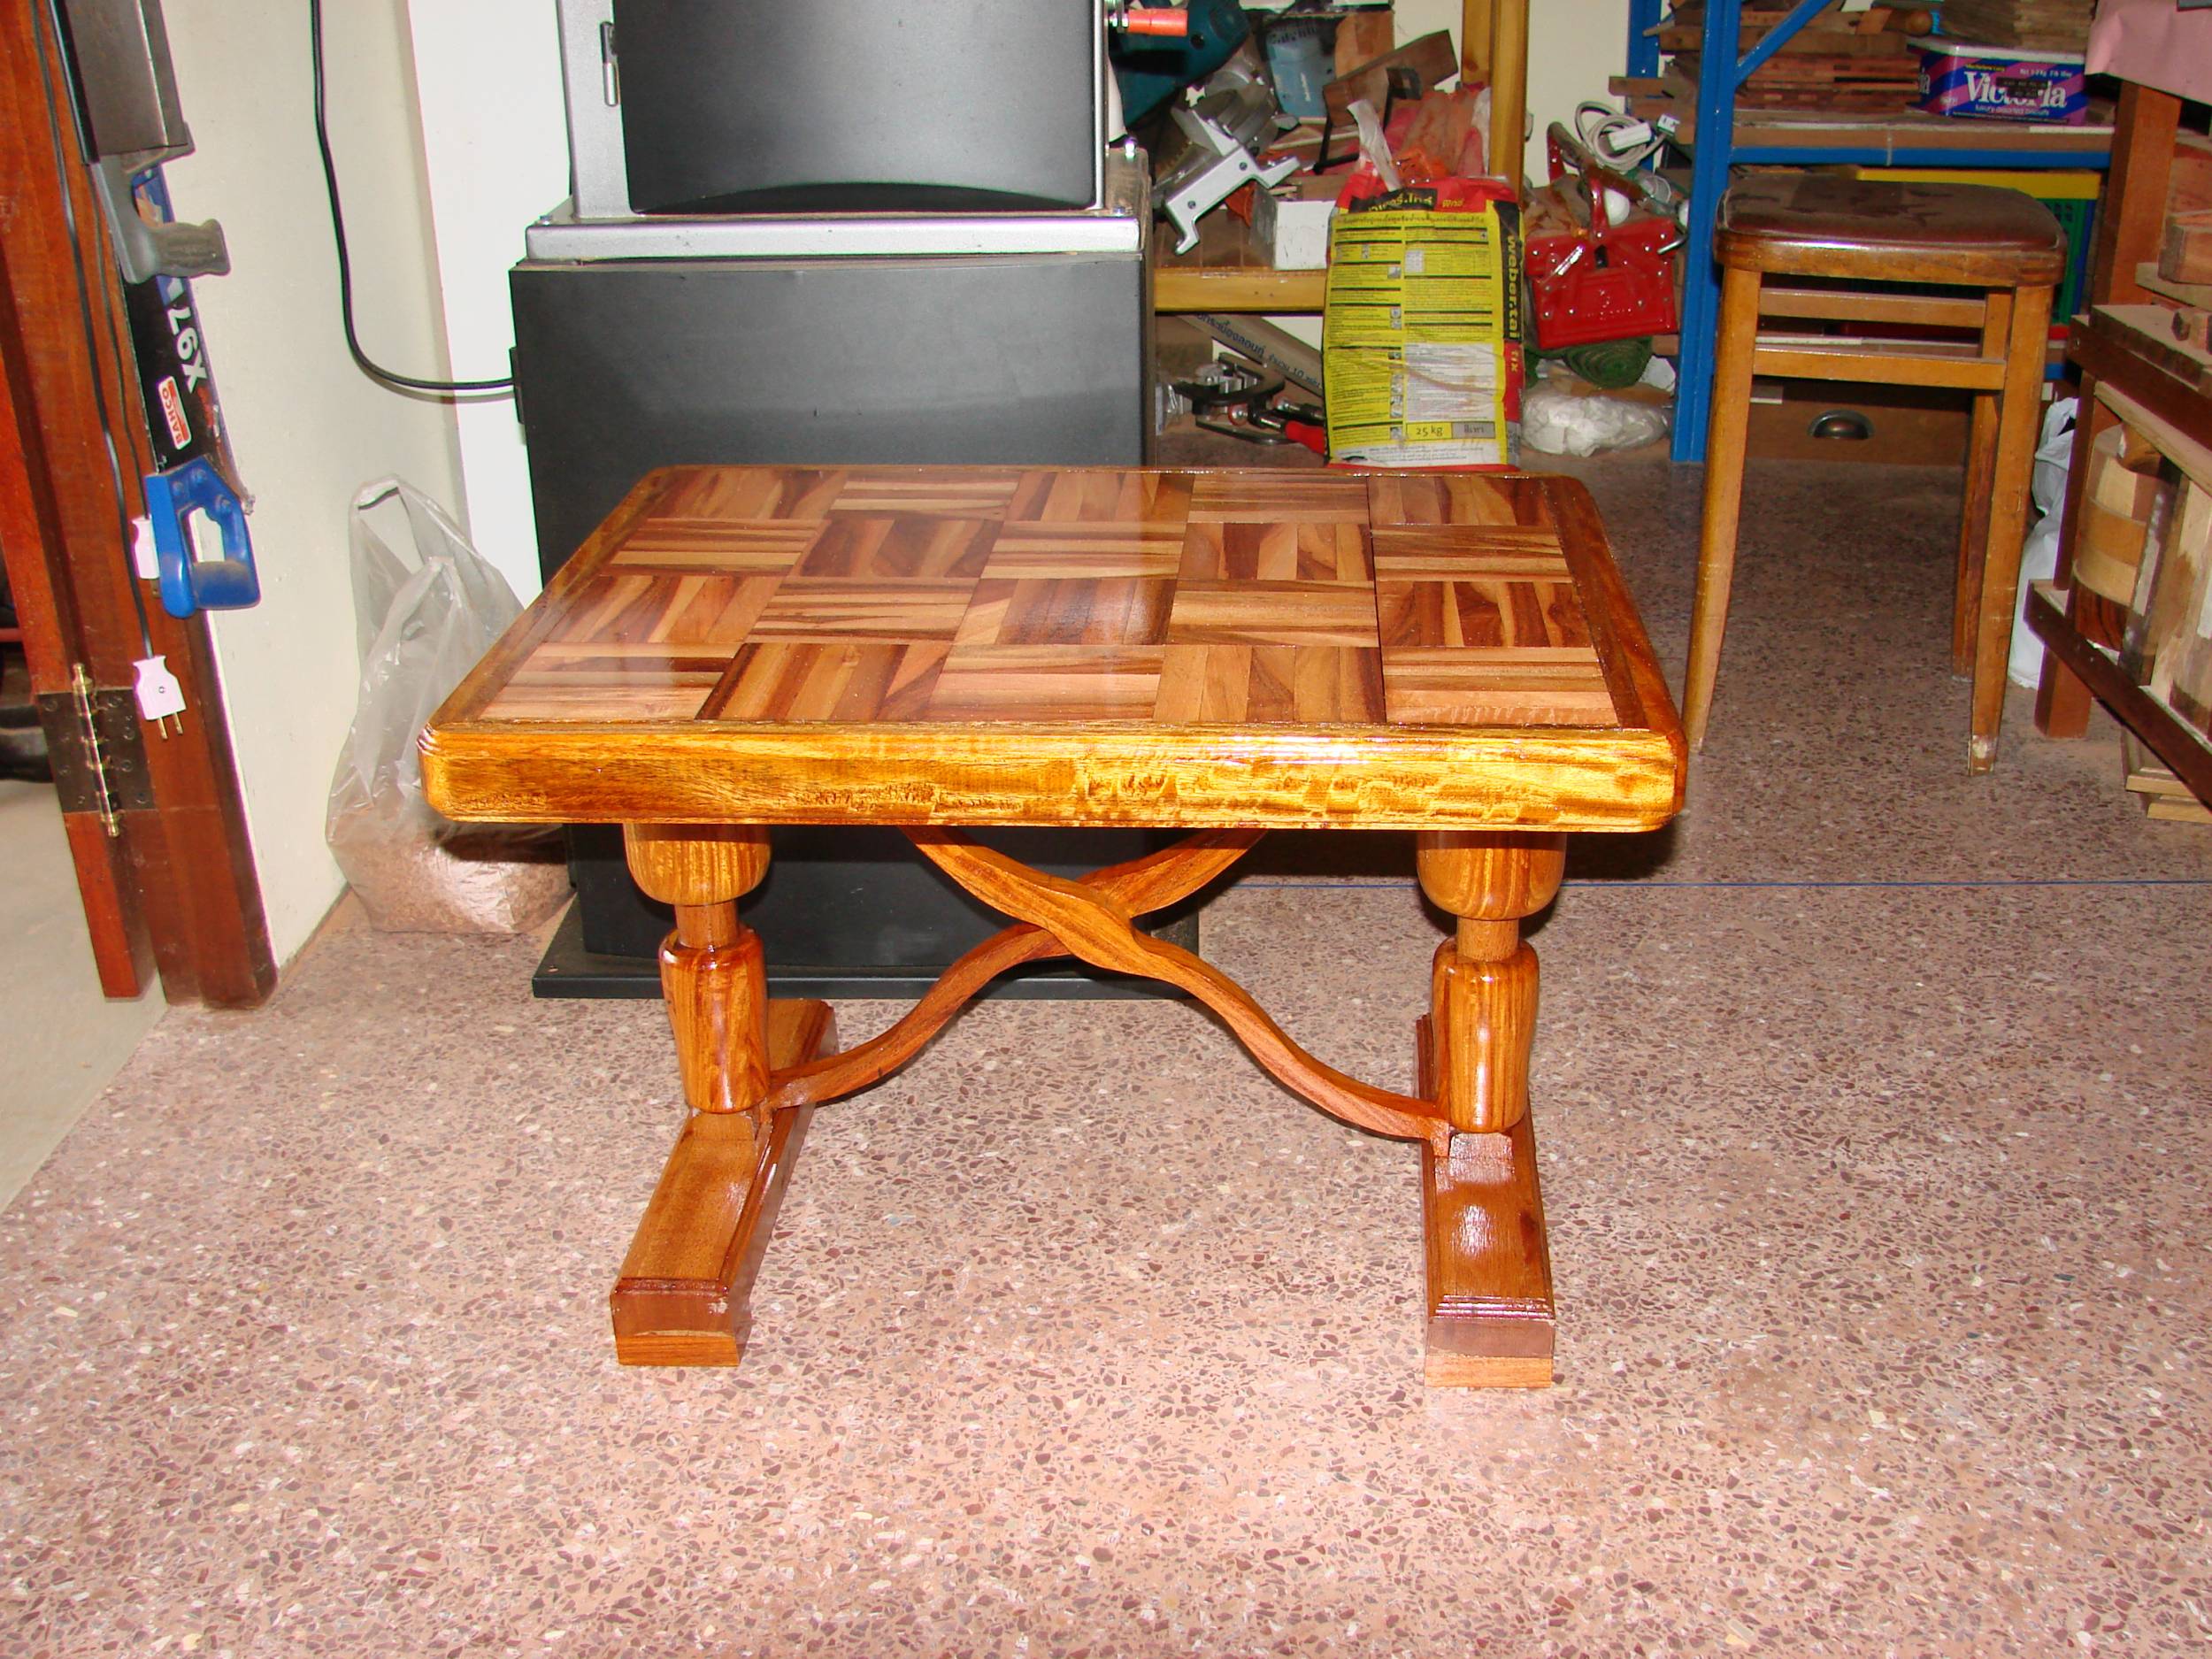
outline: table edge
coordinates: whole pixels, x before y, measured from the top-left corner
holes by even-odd
[[[1638,728],[1285,726],[968,724],[849,726],[813,723],[698,722],[690,726],[433,721],[419,740],[426,795],[432,806],[454,819],[520,822],[691,822],[1395,828],[1528,828],[1632,832],[1659,827],[1679,810],[1684,774],[1679,732]]]

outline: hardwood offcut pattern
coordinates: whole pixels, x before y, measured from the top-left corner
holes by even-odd
[[[1078,470],[696,468],[658,474],[626,532],[591,550],[544,633],[514,660],[471,716],[489,721],[1107,722],[1596,726],[1637,723],[1617,706],[1562,540],[1554,480],[1505,476],[1311,476]]]

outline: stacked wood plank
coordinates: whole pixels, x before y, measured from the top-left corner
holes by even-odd
[[[2131,733],[2124,732],[2122,740],[2125,787],[2138,798],[2148,817],[2159,820],[2212,826],[2212,810],[2196,799],[2181,779]]]
[[[1942,12],[1945,35],[1967,42],[2044,51],[2085,51],[2093,8],[2093,0],[1946,0]]]
[[[1832,5],[1796,35],[1740,89],[1737,103],[1743,109],[1803,109],[1879,114],[1911,108],[1918,96],[1920,60],[1912,38],[1894,28],[1869,28]],[[1662,50],[1673,54],[1676,71],[1694,82],[1699,78],[1703,18],[1702,5],[1681,4],[1658,36]],[[1748,50],[1787,12],[1786,7],[1747,7],[1743,11],[1739,51]]]

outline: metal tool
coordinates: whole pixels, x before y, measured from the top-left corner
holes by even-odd
[[[1269,188],[1297,171],[1297,159],[1285,157],[1263,165],[1255,158],[1255,147],[1289,124],[1281,115],[1271,90],[1257,77],[1233,62],[1209,79],[1190,103],[1174,107],[1171,119],[1191,141],[1191,148],[1159,183],[1162,209],[1179,234],[1175,252],[1187,253],[1197,243],[1197,220],[1248,182]]]
[[[156,467],[142,481],[155,541],[158,588],[165,611],[181,618],[204,610],[246,608],[258,602],[260,588],[246,515],[249,498],[240,486],[189,283],[184,275],[157,270],[142,280],[126,283],[125,299]],[[169,200],[160,170],[154,166],[135,176],[132,193],[139,212],[158,225],[170,219]],[[219,534],[220,557],[203,557],[190,520],[195,513],[204,514]]]
[[[1270,447],[1295,442],[1325,455],[1324,414],[1320,405],[1285,396],[1285,382],[1242,363],[1223,359],[1213,362],[1189,379],[1171,383],[1170,412],[1189,412],[1200,429]]]
[[[259,588],[245,516],[248,503],[226,434],[189,279],[228,271],[228,252],[219,224],[178,224],[161,171],[164,163],[191,154],[194,143],[180,111],[159,0],[59,0],[71,42],[80,134],[122,277],[126,310],[156,470],[143,480],[154,546],[157,579],[165,609],[180,618],[205,608],[240,608],[257,602]],[[148,657],[140,685],[156,688],[142,703],[150,720],[170,702],[159,657]],[[220,557],[201,557],[190,521],[202,513],[219,532]]]

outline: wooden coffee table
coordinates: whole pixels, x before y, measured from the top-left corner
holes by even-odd
[[[691,467],[644,479],[440,710],[421,740],[428,798],[457,819],[621,822],[634,877],[676,914],[660,963],[689,1112],[611,1294],[618,1357],[634,1364],[735,1363],[743,1351],[749,1291],[812,1107],[864,1088],[906,1062],[999,972],[1056,956],[1169,982],[1213,1010],[1276,1079],[1349,1125],[1421,1146],[1430,1383],[1541,1386],[1551,1379],[1554,1302],[1526,1097],[1538,965],[1518,927],[1557,891],[1566,832],[1649,830],[1679,806],[1684,739],[1660,672],[1581,485],[1548,477],[1048,469]],[[1421,887],[1459,923],[1437,952],[1414,1096],[1358,1082],[1313,1059],[1217,968],[1132,925],[1219,876],[1269,828],[1417,830]],[[826,1005],[766,999],[761,943],[738,918],[737,900],[763,879],[776,825],[896,825],[954,881],[1010,918],[882,1035],[839,1052]],[[1071,881],[1035,872],[961,833],[974,826],[1159,826],[1194,832],[1166,850]]]

